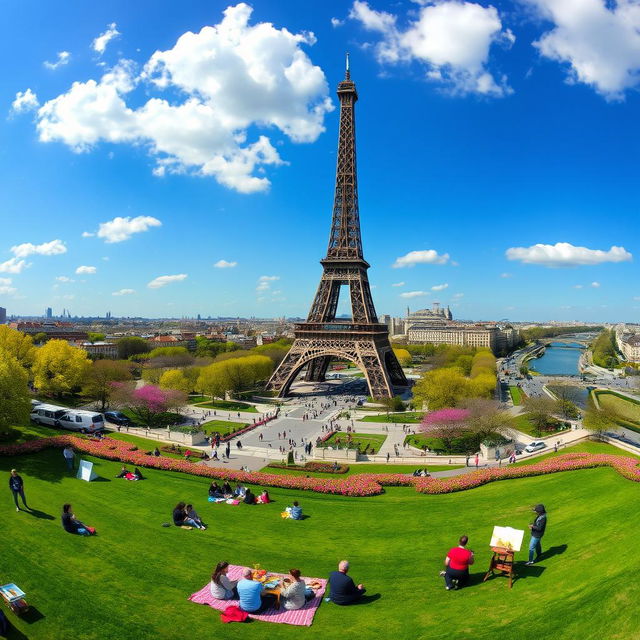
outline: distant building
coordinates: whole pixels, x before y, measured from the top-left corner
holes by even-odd
[[[67,322],[55,322],[13,322],[9,324],[10,327],[28,335],[35,335],[39,333],[44,333],[48,339],[62,339],[71,342],[85,341],[88,337],[87,331],[79,329],[71,323]]]
[[[7,314],[6,313],[6,308],[0,307],[0,325],[6,323]]]
[[[630,362],[640,362],[640,326],[636,325],[630,325],[620,324],[615,327],[616,340],[618,349],[623,355],[626,360]]]
[[[53,316],[52,309],[51,307],[47,307],[46,309],[46,313],[45,314],[47,319],[51,319]]]
[[[118,348],[116,343],[98,342],[93,343],[87,342],[82,342],[79,346],[87,352],[91,356],[95,358],[116,359],[118,356]]]

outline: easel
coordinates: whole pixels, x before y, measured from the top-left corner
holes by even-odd
[[[500,574],[505,574],[509,576],[509,588],[511,589],[515,575],[514,568],[514,556],[515,552],[513,550],[501,547],[491,547],[493,554],[488,571],[487,572],[484,577],[483,582],[496,572]]]

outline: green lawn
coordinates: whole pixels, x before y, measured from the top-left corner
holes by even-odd
[[[515,416],[511,421],[515,429],[535,438],[558,434],[568,431],[569,430],[563,427],[558,431],[544,431],[539,434],[526,413]]]
[[[200,428],[208,435],[217,432],[222,436],[237,430],[248,425],[246,424],[237,422],[222,420],[211,420],[200,425]]]
[[[191,395],[193,396],[189,396],[188,400],[189,404],[194,404],[208,402],[212,401],[210,396],[198,395]]]
[[[640,403],[634,401],[618,394],[606,391],[596,391],[597,398],[600,405],[603,409],[613,411],[621,417],[625,421],[630,422],[637,427],[640,427]]]
[[[208,400],[205,402],[197,404],[197,407],[203,409],[211,409],[229,412],[241,412],[258,413],[258,410],[252,405],[246,403],[235,401],[228,401],[216,400],[212,402]]]
[[[373,448],[377,453],[388,436],[381,434],[371,434],[351,433],[352,438],[349,448],[358,448],[362,453],[366,447]],[[326,442],[316,446],[323,447],[337,447],[344,448],[347,444],[347,432],[336,432]]]
[[[380,422],[403,423],[407,424],[412,423],[420,423],[424,414],[423,412],[403,412],[399,413],[382,414],[371,416],[366,416],[357,420],[364,422]]]
[[[405,465],[389,463],[390,464],[349,464],[349,471],[343,474],[339,474],[301,471],[264,467],[261,472],[285,475],[306,476],[322,478],[341,478],[353,475],[368,473],[402,473],[409,474],[419,468],[423,468],[427,466],[429,472],[441,471],[461,468],[462,465]]]
[[[553,443],[549,445],[550,453],[530,458],[513,464],[517,466],[524,466],[538,463],[540,461],[552,458],[568,453],[578,453],[582,452],[591,453],[599,453],[619,455],[638,459],[640,464],[640,456],[619,448],[613,446],[609,444],[599,442],[587,441],[568,447],[561,446],[557,454],[553,449]]]
[[[2,525],[3,547],[1,572],[3,580],[16,582],[25,591],[34,610],[26,620],[7,614],[18,629],[8,636],[13,640],[147,640],[156,639],[295,640],[302,638],[378,640],[382,633],[397,640],[577,640],[628,640],[638,637],[639,623],[635,603],[640,599],[640,581],[633,579],[639,563],[633,553],[640,524],[639,486],[610,469],[592,469],[500,482],[469,491],[444,495],[423,496],[408,488],[390,488],[382,496],[354,498],[271,489],[274,505],[257,507],[216,505],[206,502],[207,479],[176,473],[149,470],[145,481],[134,483],[114,479],[119,463],[93,460],[103,481],[85,483],[67,475],[59,450],[50,450],[33,456],[0,457],[0,474],[6,479],[9,468],[17,467],[24,479],[27,496],[37,515],[15,513],[7,491]],[[323,601],[311,629],[259,622],[223,625],[216,610],[187,601],[187,597],[208,582],[213,565],[220,559],[284,572],[298,566],[306,576],[325,577],[342,557],[351,560],[353,577],[379,598],[362,605],[342,608]],[[531,504],[542,501],[550,512],[542,562],[530,568],[522,566],[526,553],[517,553],[519,579],[510,591],[503,577],[480,583],[489,561],[489,540],[495,523],[525,529],[532,519]],[[477,557],[470,588],[447,593],[438,575],[444,556],[461,534],[467,534]],[[178,500],[192,502],[211,526],[206,532],[161,527]],[[63,503],[72,502],[76,515],[97,528],[99,536],[84,539],[62,531],[58,514]],[[310,518],[299,522],[280,519],[280,510],[296,498]],[[616,548],[631,551],[625,561],[612,561],[612,539]]]
[[[136,445],[141,451],[153,451],[156,446],[160,449],[165,446],[171,446],[165,442],[161,442],[154,440],[141,437],[122,432],[109,432],[108,436],[111,438],[132,443]],[[166,452],[161,450],[161,455],[167,457],[180,459],[184,459],[184,456],[178,454]]]
[[[515,406],[521,405],[523,401],[523,396],[522,392],[520,388],[516,386],[510,386],[509,391],[512,401]]]

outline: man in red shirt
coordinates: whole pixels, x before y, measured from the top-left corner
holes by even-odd
[[[445,560],[446,571],[443,571],[447,590],[455,588],[460,588],[466,585],[469,575],[469,566],[474,563],[474,552],[465,548],[468,542],[468,537],[464,534],[459,540],[459,546],[450,549]]]

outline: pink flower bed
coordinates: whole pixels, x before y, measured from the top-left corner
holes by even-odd
[[[414,486],[419,493],[442,494],[471,489],[496,481],[597,467],[610,467],[629,480],[640,482],[640,468],[637,460],[628,457],[606,454],[570,453],[527,466],[485,469],[447,478],[416,477],[398,473],[372,474],[360,474],[342,478],[310,478],[275,474],[218,469],[177,459],[150,455],[140,451],[132,443],[106,438],[100,442],[67,435],[48,437],[20,444],[0,446],[0,455],[10,456],[35,453],[51,447],[61,448],[70,445],[77,451],[93,456],[125,463],[135,466],[186,473],[209,478],[265,486],[358,497],[370,496],[382,493],[384,486]]]
[[[323,443],[330,439],[334,434],[338,433],[338,431],[334,430],[333,430],[326,432],[325,435],[321,436],[318,443],[319,444]]]

